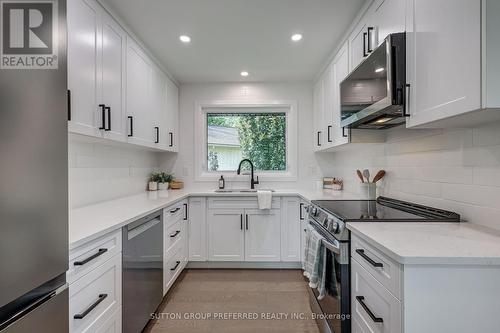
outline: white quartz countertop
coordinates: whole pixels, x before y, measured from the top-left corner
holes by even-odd
[[[217,196],[236,197],[234,196],[256,197],[256,193],[240,193],[236,192],[226,193],[217,193],[212,190],[193,190],[184,189],[180,190],[175,190],[148,192],[70,210],[69,219],[69,239],[70,249],[74,248],[103,235],[119,228],[135,220],[145,216],[155,211],[166,207],[191,196]],[[315,200],[342,200],[359,199],[358,195],[343,191],[321,190],[312,190],[308,191],[296,190],[278,190],[273,193],[274,196],[299,196],[308,201]]]
[[[354,234],[364,239],[397,262],[407,265],[420,264],[500,265],[500,232],[495,230],[468,222],[454,223],[388,223],[352,222],[347,224],[347,228]]]

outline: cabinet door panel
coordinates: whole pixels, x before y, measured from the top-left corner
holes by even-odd
[[[323,82],[321,79],[314,85],[313,96],[313,109],[314,131],[313,139],[314,141],[314,149],[318,150],[322,149],[324,133],[322,132],[323,120]]]
[[[303,206],[300,199],[291,197],[290,198],[284,197],[283,199],[281,227],[281,261],[288,261],[297,262],[301,260],[301,217],[305,218],[304,212],[300,211]]]
[[[156,145],[162,148],[166,148],[168,142],[167,127],[166,121],[167,117],[167,96],[166,83],[167,79],[166,76],[158,67],[154,66],[152,72],[151,101],[152,105],[151,107],[152,127],[158,127],[158,139],[155,133]]]
[[[105,105],[110,108],[109,114],[110,118],[107,118],[107,126],[110,130],[104,132],[105,137],[116,140],[125,141],[125,109],[124,105],[125,77],[126,34],[123,30],[109,15],[104,14],[102,22],[102,100]]]
[[[365,42],[367,37],[363,34],[367,33],[366,27],[365,23],[361,23],[354,31],[351,35],[349,39],[349,45],[350,67],[351,71],[358,66],[365,57],[366,53],[366,46]]]
[[[128,138],[130,142],[149,146],[153,146],[154,128],[152,121],[151,110],[151,93],[152,67],[149,60],[140,47],[129,38],[127,42],[127,87],[126,91],[127,101],[127,115],[133,117],[133,136]]]
[[[206,244],[206,198],[190,198],[189,201],[189,261],[207,261]]]
[[[440,1],[426,0],[407,0],[406,12],[407,36],[407,80],[410,85],[410,96],[409,111],[411,115],[407,122],[408,127],[423,125],[431,122],[480,108],[480,54],[481,2],[465,0],[444,0]]]
[[[216,209],[218,210],[208,210],[208,235],[209,261],[243,261],[245,258],[244,254],[245,250],[244,237],[244,232],[242,222],[243,210]]]
[[[333,112],[334,132],[333,136],[334,146],[337,146],[349,143],[349,137],[344,136],[344,134],[348,135],[348,129],[343,130],[340,126],[341,119],[340,100],[341,99],[340,92],[340,84],[346,77],[349,73],[349,51],[347,43],[340,49],[334,60],[333,67],[333,90],[334,94],[333,101]]]
[[[371,48],[375,48],[382,43],[389,34],[401,32],[405,32],[405,8],[406,6],[405,1],[397,0],[380,0],[374,4],[375,8],[370,17],[370,22],[366,25],[374,29],[370,36]]]
[[[275,209],[267,210],[253,210],[249,209],[245,211],[245,261],[280,261],[280,211]]]
[[[98,110],[100,85],[98,74],[100,70],[99,58],[101,41],[100,20],[100,9],[97,3],[92,0],[76,0],[68,2],[68,87],[71,91],[71,119],[69,123],[69,131],[86,135],[98,136],[101,132],[96,128],[100,126],[100,110]]]
[[[167,116],[166,120],[167,134],[167,149],[171,151],[178,152],[179,148],[179,137],[178,133],[179,125],[179,90],[177,86],[171,80],[167,79]]]

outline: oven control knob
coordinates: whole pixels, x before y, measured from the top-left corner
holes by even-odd
[[[328,222],[328,230],[334,234],[339,232],[339,223],[330,218]]]
[[[311,213],[312,211],[312,215],[314,216],[317,216],[318,214],[318,209],[315,207],[313,207]]]
[[[329,220],[326,216],[323,220],[323,224],[322,222],[324,228],[328,230],[328,227],[330,223],[330,218]]]

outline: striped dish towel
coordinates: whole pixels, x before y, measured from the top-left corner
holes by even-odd
[[[304,254],[302,263],[303,275],[309,279],[309,286],[312,288],[317,288],[319,292],[318,299],[322,299],[325,295],[326,261],[326,255],[324,246],[322,242],[323,237],[310,225],[307,225],[306,232]]]

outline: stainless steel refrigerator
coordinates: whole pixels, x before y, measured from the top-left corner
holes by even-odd
[[[67,104],[66,27],[66,0],[51,1],[52,7],[47,6],[47,1],[30,0],[26,2],[1,0],[0,5],[1,44],[0,93],[0,333],[22,332],[55,333],[68,331],[68,296],[65,274],[68,267],[68,182],[67,125],[68,113]]]

